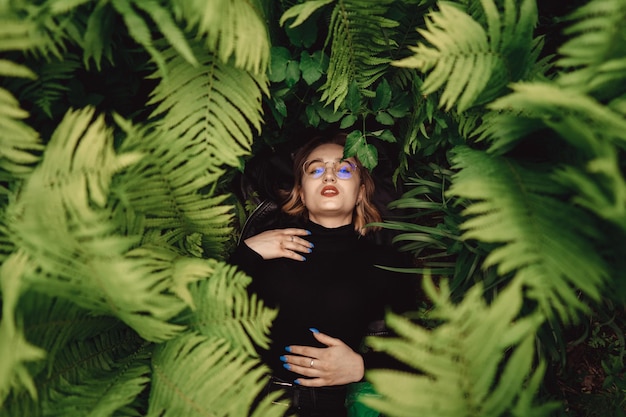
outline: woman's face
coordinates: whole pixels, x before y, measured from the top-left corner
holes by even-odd
[[[356,205],[362,198],[365,186],[361,185],[359,170],[348,166],[347,170],[340,167],[343,155],[343,147],[336,144],[323,144],[314,149],[305,161],[317,161],[317,174],[325,170],[318,178],[305,172],[302,177],[302,185],[300,196],[309,213],[309,219],[316,223],[329,228],[343,226],[352,222],[353,211]],[[354,159],[350,158],[346,161],[356,166]],[[340,172],[336,174],[335,170]]]

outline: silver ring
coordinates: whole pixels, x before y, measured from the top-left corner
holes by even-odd
[[[313,368],[314,363],[314,359],[311,359],[310,366],[310,368]]]

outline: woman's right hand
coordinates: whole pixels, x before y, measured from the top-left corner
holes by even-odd
[[[314,245],[301,237],[310,235],[310,232],[304,229],[292,228],[286,229],[276,229],[263,232],[244,240],[245,244],[260,255],[266,260],[284,257],[300,261],[304,261],[307,259],[300,253],[310,253]]]

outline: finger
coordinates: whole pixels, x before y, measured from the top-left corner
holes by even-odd
[[[286,235],[293,236],[304,236],[311,235],[311,232],[305,229],[295,228],[286,228],[288,229],[283,229],[283,231]]]
[[[311,242],[299,236],[307,236],[311,234],[309,230],[301,229],[290,228],[288,229],[284,229],[282,235],[284,239],[283,246],[296,251],[306,253],[310,253],[314,246]]]
[[[332,346],[336,346],[345,344],[343,341],[337,338],[332,337],[326,334],[319,332],[320,331],[314,328],[311,328],[310,330],[317,341],[329,347]]]
[[[281,361],[285,364],[289,364],[292,368],[294,367],[298,367],[298,370],[306,369],[315,370],[320,370],[324,369],[323,364],[320,359],[306,356],[285,355],[280,357]],[[285,366],[288,370],[287,366]]]
[[[299,378],[294,381],[297,384],[302,386],[311,387],[319,387],[326,386],[328,385],[325,379],[320,377],[318,378]]]
[[[318,358],[322,355],[324,348],[318,348],[309,346],[297,345],[286,346],[285,350],[290,353],[294,354],[287,357],[299,357]]]

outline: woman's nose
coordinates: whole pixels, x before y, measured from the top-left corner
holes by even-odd
[[[336,182],[336,175],[334,170],[333,167],[327,167],[324,174],[324,182]]]

